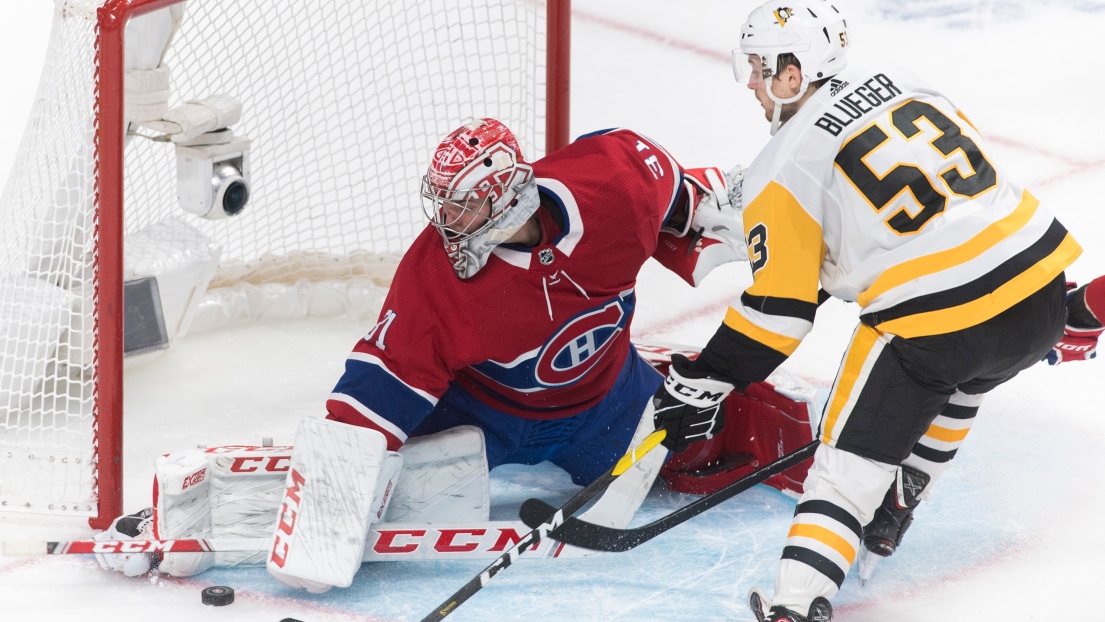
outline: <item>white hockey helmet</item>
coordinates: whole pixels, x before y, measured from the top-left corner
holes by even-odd
[[[524,159],[516,138],[505,125],[493,119],[472,120],[450,133],[437,147],[430,166],[423,180],[421,193],[424,212],[443,238],[445,249],[458,276],[463,279],[470,278],[486,264],[493,249],[516,233],[537,210],[539,201],[533,169]]]
[[[741,30],[740,47],[733,50],[733,70],[738,83],[747,83],[753,71],[760,71],[767,87],[767,93],[776,104],[772,133],[777,129],[781,105],[797,101],[806,91],[811,83],[833,76],[846,68],[846,53],[849,43],[846,19],[841,12],[827,0],[780,0],[769,2],[753,10]],[[771,92],[771,79],[779,69],[778,61],[781,54],[793,54],[801,65],[802,81],[799,92],[793,98],[781,99]],[[760,63],[749,63],[750,57],[759,57]]]

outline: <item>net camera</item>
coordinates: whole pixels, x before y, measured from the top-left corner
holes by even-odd
[[[249,139],[232,135],[230,129],[203,134],[204,140],[176,146],[178,185],[178,198],[181,206],[185,211],[213,220],[239,215],[249,202],[251,189],[250,184]],[[211,136],[226,132],[230,136]],[[211,144],[198,144],[206,141]]]

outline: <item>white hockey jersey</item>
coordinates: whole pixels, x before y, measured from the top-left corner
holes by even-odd
[[[729,309],[724,323],[754,350],[763,344],[783,356],[758,366],[753,377],[790,355],[812,327],[820,286],[835,297],[861,304],[861,321],[881,331],[905,337],[942,334],[973,326],[997,315],[1057,277],[1082,251],[1059,222],[989,157],[983,138],[952,102],[903,69],[848,69],[824,84],[778,132],[745,173],[743,192],[746,202],[744,219],[754,283]]]

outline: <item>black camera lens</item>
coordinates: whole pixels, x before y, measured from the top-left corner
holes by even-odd
[[[228,216],[232,216],[236,215],[243,210],[249,199],[249,187],[244,181],[238,180],[234,180],[226,189],[223,196],[222,206],[223,210]]]

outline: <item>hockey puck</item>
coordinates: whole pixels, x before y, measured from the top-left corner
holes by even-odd
[[[224,606],[234,603],[234,591],[231,587],[225,586],[212,586],[202,590],[201,595],[202,604],[216,606]]]

